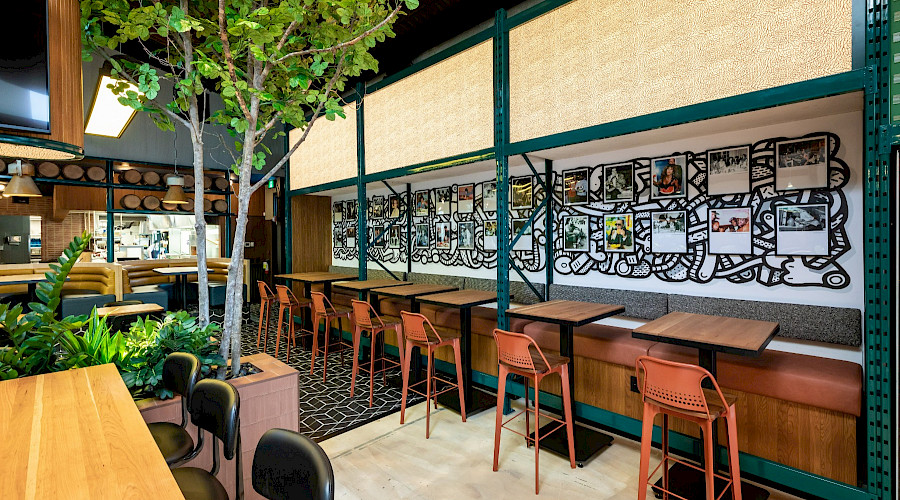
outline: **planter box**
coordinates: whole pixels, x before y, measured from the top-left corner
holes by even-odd
[[[263,433],[272,428],[281,428],[297,431],[299,418],[298,399],[298,371],[266,354],[256,354],[242,358],[242,363],[250,362],[262,371],[256,374],[229,381],[238,391],[240,396],[240,415],[244,493],[246,499],[264,499],[252,489],[251,467],[256,446]],[[170,400],[147,399],[137,402],[145,422],[181,422],[181,398],[177,396]],[[225,460],[220,455],[220,469],[217,476],[228,491],[230,498],[234,498],[235,470],[234,462]],[[200,455],[186,465],[210,470],[212,463],[212,437],[206,432],[203,450]],[[190,423],[187,428],[196,441],[196,428]]]

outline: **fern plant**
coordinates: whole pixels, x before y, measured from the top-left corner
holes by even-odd
[[[98,317],[96,306],[82,326],[83,332],[76,333],[75,328],[62,331],[59,339],[60,347],[65,354],[60,361],[60,367],[65,369],[86,367],[110,363],[114,364],[121,370],[129,366],[131,355],[126,343],[126,339],[122,332],[113,333],[107,324],[106,317]]]

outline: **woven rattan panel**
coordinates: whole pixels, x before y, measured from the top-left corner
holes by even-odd
[[[356,177],[358,171],[356,135],[357,132],[355,102],[344,106],[345,120],[338,117],[333,121],[329,121],[323,117],[315,122],[306,140],[290,158],[290,190]],[[289,132],[289,139],[291,147],[302,135],[304,130],[294,129]]]

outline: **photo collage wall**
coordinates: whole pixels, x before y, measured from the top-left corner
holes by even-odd
[[[554,271],[560,275],[597,273],[632,278],[654,277],[669,282],[690,281],[704,283],[720,278],[736,283],[842,288],[849,285],[849,275],[837,260],[851,248],[845,228],[848,211],[844,188],[849,181],[850,169],[837,155],[841,145],[837,134],[822,132],[795,138],[770,138],[751,144],[723,147],[700,152],[682,151],[652,158],[633,158],[614,163],[554,171]],[[412,192],[412,262],[472,268],[495,268],[497,255],[496,184],[493,180],[470,184],[458,184]],[[544,198],[543,179],[528,175],[510,178],[511,235],[523,233],[512,248],[512,258],[521,269],[534,272],[544,269],[545,216],[538,213],[531,228],[525,223]],[[369,197],[370,256],[384,262],[406,262],[405,200],[403,192],[399,198],[392,195]],[[334,258],[356,260],[355,200],[334,203]],[[384,237],[373,245],[374,237],[387,226]]]

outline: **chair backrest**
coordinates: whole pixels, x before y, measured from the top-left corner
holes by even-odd
[[[277,296],[278,300],[282,305],[293,304],[298,304],[299,302],[296,297],[293,293],[290,288],[284,285],[276,285]],[[262,294],[262,286],[266,286],[263,282],[259,282],[260,284],[260,290]]]
[[[545,366],[549,366],[549,364],[540,348],[533,338],[521,333],[511,332],[499,329],[494,329],[493,334],[498,350],[498,358],[499,362],[515,368],[537,372],[532,355],[532,350],[536,351],[540,356],[543,361]]]
[[[140,300],[124,300],[120,301],[116,301],[110,302],[103,304],[103,307],[115,307],[133,305],[139,305],[144,303]]]
[[[702,387],[703,380],[709,380],[721,400],[720,404],[727,406],[725,399],[716,381],[706,369],[696,365],[669,361],[649,356],[642,356],[636,359],[636,374],[642,399],[688,412],[705,415],[710,418],[706,397]]]
[[[315,314],[320,315],[324,315],[329,313],[329,310],[333,311],[334,309],[331,303],[328,299],[323,293],[319,292],[311,292],[311,299],[313,303],[313,309]]]
[[[275,295],[269,287],[264,281],[259,280],[257,282],[259,290],[260,296],[263,300],[269,300],[275,297]],[[280,285],[276,285],[276,289],[277,287]]]
[[[354,319],[358,326],[362,328],[369,329],[373,327],[380,327],[385,325],[369,302],[357,300],[352,300],[351,302]]]
[[[175,352],[168,355],[164,362],[162,376],[164,387],[176,394],[182,396],[182,417],[181,426],[185,427],[188,420],[187,416],[192,392],[199,378],[200,372],[200,364],[199,360],[195,355],[188,353]]]
[[[439,342],[442,340],[439,334],[428,319],[424,315],[405,311],[401,311],[403,326],[403,334],[405,338],[416,342],[427,343],[429,340],[426,328],[428,328],[433,335],[436,336]]]
[[[260,439],[255,450],[252,467],[252,483],[254,490],[268,499],[301,500],[332,500],[334,496],[334,476],[331,462],[322,448],[309,438],[293,431],[278,428],[266,431]]]
[[[198,440],[203,440],[203,430],[210,432],[213,436],[213,463],[210,474],[217,475],[219,467],[219,439],[223,444],[223,454],[226,460],[235,460],[236,473],[235,498],[243,498],[243,485],[241,459],[240,420],[239,422],[240,400],[237,390],[227,382],[216,379],[204,379],[197,382],[191,397],[190,408],[191,420],[194,425],[198,427]]]

